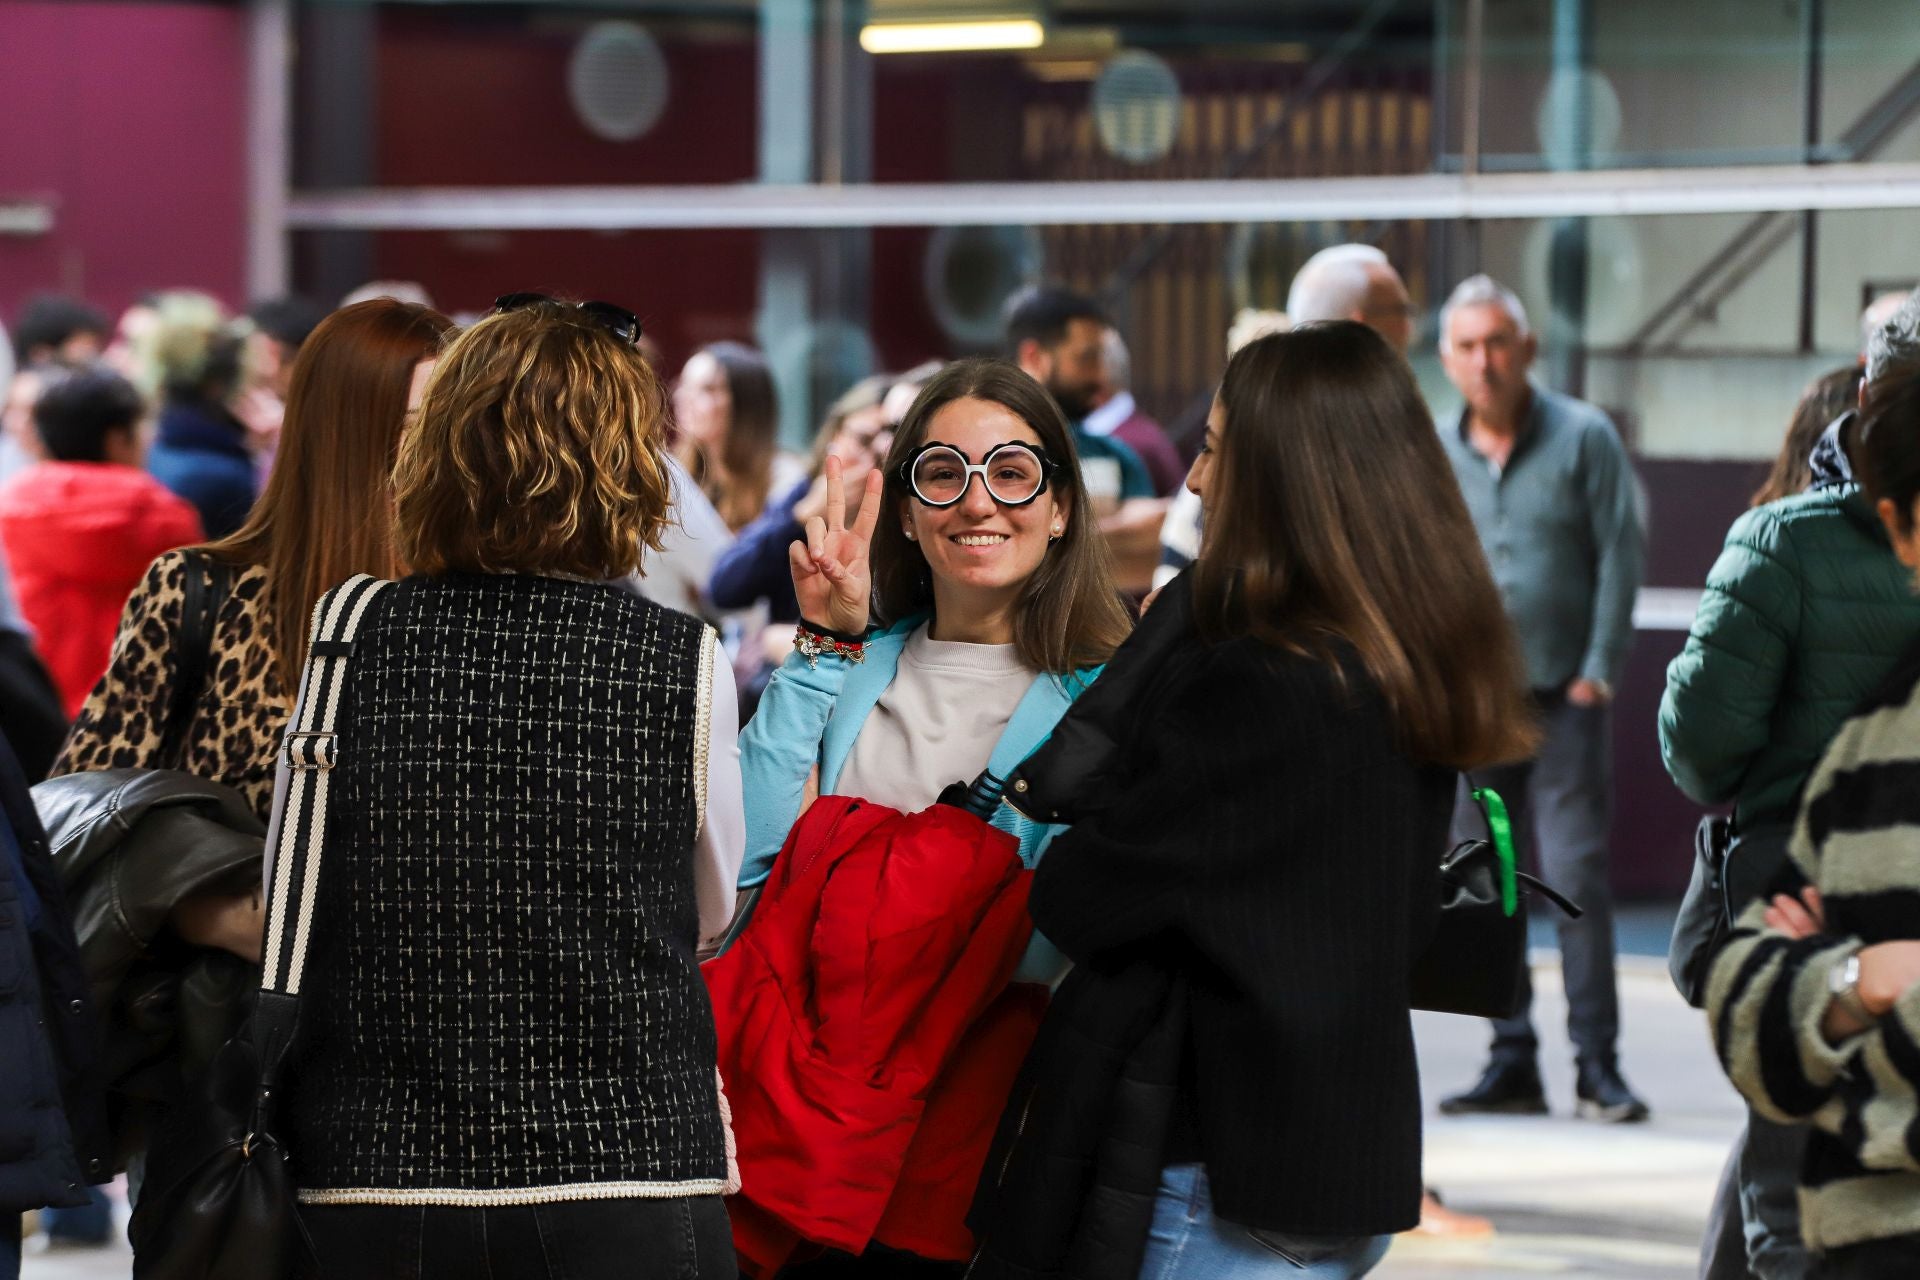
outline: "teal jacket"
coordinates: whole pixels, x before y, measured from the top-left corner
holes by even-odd
[[[869,636],[862,664],[825,656],[813,668],[796,652],[776,671],[739,740],[748,841],[738,883],[742,890],[765,881],[798,816],[808,774],[818,766],[820,795],[839,794],[836,785],[862,725],[894,678],[906,639],[926,618],[915,616]],[[1036,676],[1002,733],[986,765],[1002,778],[1046,740],[1063,714],[1100,673],[1097,666],[1064,678],[1048,674]],[[1003,804],[991,824],[1016,836],[1023,864],[1035,867],[1047,844],[1065,827],[1036,824]],[[1037,934],[1015,980],[1051,981],[1065,971],[1065,960]]]
[[[1744,831],[1790,827],[1801,786],[1846,717],[1920,637],[1920,604],[1909,572],[1895,558],[1881,524],[1857,486],[1844,485],[1779,500],[1747,512],[1734,523],[1711,573],[1686,645],[1669,666],[1658,722],[1663,759],[1676,784],[1693,799],[1708,806],[1732,800]]]

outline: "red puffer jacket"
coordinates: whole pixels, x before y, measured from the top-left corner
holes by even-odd
[[[74,715],[107,667],[121,611],[153,560],[165,552],[201,540],[202,528],[194,508],[140,469],[111,463],[43,462],[20,472],[0,488],[0,534],[21,611],[36,633],[35,643],[58,688],[67,714]]]
[[[939,806],[911,815],[848,797],[821,797],[796,824],[768,880],[750,925],[730,950],[704,966],[719,1036],[719,1062],[731,1108],[743,1189],[728,1202],[743,1271],[764,1278],[808,1244],[861,1253],[872,1241],[931,1258],[962,1260],[973,1252],[963,1221],[997,1120],[1046,1006],[1044,987],[1008,985],[1032,931],[1025,905],[1032,874],[1021,865],[1014,838],[953,807]]]

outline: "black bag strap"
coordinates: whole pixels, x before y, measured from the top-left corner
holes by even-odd
[[[162,733],[162,759],[178,767],[183,761],[187,732],[206,684],[218,611],[233,588],[234,570],[229,563],[200,549],[181,551],[183,566],[183,600],[181,626],[177,635],[176,672]]]
[[[283,764],[289,771],[286,797],[266,838],[273,855],[271,881],[267,888],[265,947],[262,980],[251,1028],[261,1070],[260,1110],[264,1111],[295,1032],[299,998],[321,879],[331,772],[336,762],[335,734],[356,634],[375,598],[392,583],[360,574],[323,595],[317,606],[294,719],[283,740]]]

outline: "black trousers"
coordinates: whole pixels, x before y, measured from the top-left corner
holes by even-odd
[[[1920,1235],[1905,1235],[1834,1249],[1821,1254],[1814,1273],[1817,1280],[1906,1280],[1920,1275]]]
[[[317,1259],[299,1272],[307,1280],[737,1280],[737,1265],[728,1218],[720,1196],[634,1198],[488,1207],[353,1205],[303,1206],[300,1217]]]

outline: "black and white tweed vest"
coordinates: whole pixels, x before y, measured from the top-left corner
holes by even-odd
[[[344,695],[326,830],[327,853],[286,1117],[295,1175],[305,1203],[489,1205],[616,1197],[708,1194],[731,1190],[712,1014],[694,959],[698,928],[691,854],[703,812],[715,637],[702,623],[611,586],[525,576],[410,578],[385,591],[361,626]]]

